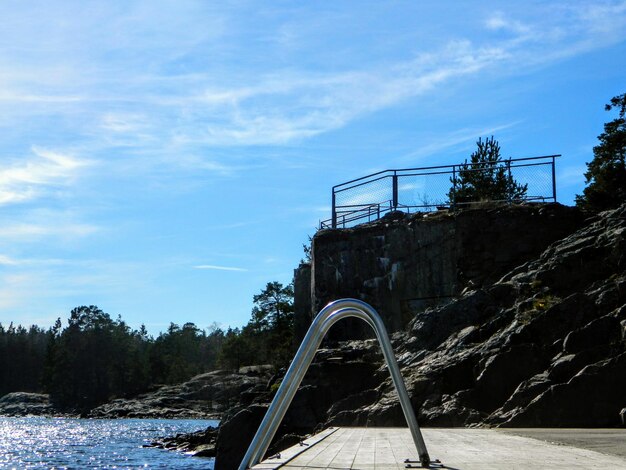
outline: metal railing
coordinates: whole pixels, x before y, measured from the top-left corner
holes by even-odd
[[[384,170],[334,186],[332,190],[332,218],[320,222],[320,229],[331,228],[344,228],[378,219],[387,212],[399,210],[405,212],[430,211],[445,208],[453,208],[482,201],[454,201],[450,194],[455,195],[460,175],[475,172],[491,172],[502,169],[508,177],[520,184],[526,185],[525,196],[516,198],[515,202],[556,202],[555,160],[561,155],[550,155],[537,157],[503,160],[496,165],[479,164],[474,169],[471,163],[453,165],[403,169]],[[511,199],[489,199],[494,202],[513,202]]]
[[[329,304],[316,316],[299,348],[240,465],[238,470],[247,470],[261,461],[269,446],[321,342],[332,325],[343,318],[354,317],[362,319],[374,329],[393,382],[399,397],[400,403],[418,453],[421,465],[427,469],[431,462],[401,374],[385,327],[379,315],[368,303],[355,299],[342,299]]]

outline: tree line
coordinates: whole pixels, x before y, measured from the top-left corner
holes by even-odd
[[[245,327],[225,330],[215,326],[202,330],[193,323],[186,323],[181,326],[173,323],[155,338],[149,335],[144,325],[135,331],[119,316],[115,319],[96,306],[80,306],[71,311],[65,327],[60,318],[48,329],[0,324],[0,396],[13,391],[47,392],[56,406],[60,409],[82,412],[115,398],[131,397],[148,390],[155,385],[179,383],[199,374],[220,368],[236,369],[244,365],[268,363],[280,368],[289,360],[293,350],[292,340],[293,318],[293,289],[273,281],[259,294],[254,296],[254,306],[251,319]]]

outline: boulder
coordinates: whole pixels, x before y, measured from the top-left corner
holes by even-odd
[[[220,427],[216,443],[216,455],[215,470],[231,470],[237,468],[241,462],[267,410],[267,405],[252,405],[241,410],[229,419],[223,422]]]

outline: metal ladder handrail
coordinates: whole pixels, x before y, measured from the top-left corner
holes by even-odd
[[[428,468],[431,462],[401,374],[385,327],[378,313],[368,304],[357,299],[342,299],[329,304],[320,311],[313,321],[295,356],[250,445],[238,469],[246,470],[260,462],[271,442],[321,342],[332,325],[343,318],[350,317],[360,318],[371,326],[374,330],[398,395],[402,409],[418,453],[422,466]]]

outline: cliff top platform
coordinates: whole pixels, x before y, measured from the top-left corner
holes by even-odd
[[[438,459],[442,463],[432,463],[430,467],[454,470],[550,469],[555,470],[626,469],[626,429],[553,429],[507,430],[455,428],[426,428],[423,432],[431,459]],[[364,470],[421,468],[409,430],[405,428],[362,428],[342,427],[328,429],[277,455],[254,466],[252,470],[301,469],[359,469]]]

